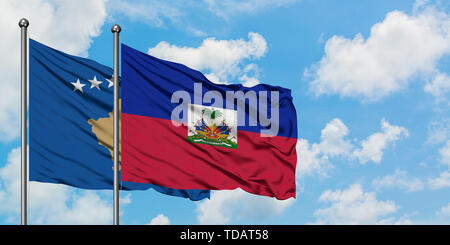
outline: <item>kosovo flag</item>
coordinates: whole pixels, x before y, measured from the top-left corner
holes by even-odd
[[[30,83],[29,92],[29,180],[34,181],[52,183],[59,183],[85,189],[113,189],[113,94],[112,69],[91,60],[66,54],[30,39],[29,44],[30,49],[29,70]],[[120,181],[119,186],[121,190],[143,190],[151,188],[165,194],[199,200],[210,196],[210,190],[182,190],[163,187],[158,185]]]

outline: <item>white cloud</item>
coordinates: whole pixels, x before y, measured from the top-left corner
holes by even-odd
[[[448,170],[443,172],[442,172],[439,177],[433,178],[429,178],[428,181],[429,187],[434,190],[443,188],[450,187],[450,170]]]
[[[390,175],[387,175],[383,177],[379,177],[373,180],[372,185],[377,189],[388,187],[398,188],[403,189],[409,192],[420,191],[424,189],[424,185],[422,181],[420,179],[416,178],[408,178],[407,173],[406,171],[403,171],[399,169],[396,169],[394,174]]]
[[[183,1],[171,1],[139,0],[126,1],[122,0],[110,0],[107,5],[108,13],[112,15],[116,18],[125,17],[132,21],[137,21],[146,23],[152,26],[161,27],[165,26],[165,21],[167,20],[170,22],[177,22],[184,14],[182,9]],[[185,1],[184,5],[187,3]]]
[[[379,225],[412,225],[414,224],[412,220],[410,220],[410,217],[413,216],[417,214],[417,212],[414,212],[410,214],[403,215],[400,217],[390,217],[383,219],[378,222]]]
[[[244,219],[246,219],[247,224],[249,219],[258,220],[263,220],[280,214],[296,201],[292,198],[285,200],[278,200],[273,198],[251,194],[239,189],[229,190],[215,191],[211,192],[211,198],[197,203],[197,218],[200,224],[229,224]]]
[[[287,5],[298,1],[300,0],[249,0],[245,1],[235,0],[204,0],[208,7],[211,12],[224,19],[229,20],[231,16],[234,16],[238,14],[246,14],[251,13],[251,14],[270,9]]]
[[[431,122],[428,126],[427,132],[429,137],[428,138],[426,142],[427,143],[442,143],[446,141],[450,138],[450,118],[444,118],[438,121]]]
[[[80,195],[71,194],[71,198],[65,202],[71,201],[71,205],[63,206],[58,210],[48,210],[47,219],[49,220],[43,222],[50,224],[111,224],[112,220],[112,210],[111,203],[104,199],[92,191],[86,192]],[[34,215],[38,217],[42,217],[42,213]],[[48,188],[44,186],[43,190],[48,192]],[[39,208],[40,212],[47,209]],[[50,199],[47,198],[47,206]],[[34,201],[30,198],[30,202]]]
[[[244,86],[248,87],[252,87],[260,83],[259,79],[257,78],[259,75],[259,69],[257,65],[253,63],[247,65],[246,66],[243,70],[243,74],[239,79],[243,84]]]
[[[431,94],[441,100],[442,100],[446,97],[443,97],[450,92],[450,78],[447,74],[441,73],[440,73],[435,76],[431,82],[426,84],[424,88],[425,91]]]
[[[193,25],[191,20],[193,15],[206,17],[207,18],[214,18],[211,13],[224,20],[228,20],[233,16],[252,14],[286,5],[300,0],[248,0],[244,1],[226,0],[217,1],[213,0],[196,1],[174,0],[169,1],[151,0],[109,0],[107,6],[107,11],[109,15],[109,21],[114,21],[124,17],[133,22],[141,22],[149,25],[153,27],[164,28],[174,27],[178,29],[183,29],[188,34],[199,37],[207,36],[206,32]]]
[[[258,79],[254,77],[250,77],[246,74],[242,75],[239,79],[239,80],[243,81],[243,86],[248,87],[252,87],[257,85],[261,83],[260,82],[259,79]]]
[[[437,216],[441,216],[450,217],[450,203],[448,204],[445,206],[444,206],[438,211],[436,213]]]
[[[445,164],[449,166],[450,168],[450,140],[447,140],[446,145],[439,149],[440,157],[440,161]]]
[[[100,29],[104,22],[106,16],[105,5],[105,0],[85,0],[79,1],[63,0],[59,1],[41,0],[18,1],[12,0],[4,0],[0,2],[0,8],[3,12],[0,16],[0,26],[2,26],[2,38],[0,38],[0,53],[3,54],[0,58],[0,72],[2,75],[0,95],[0,123],[2,126],[0,129],[0,141],[9,141],[14,139],[19,136],[20,124],[20,30],[18,26],[18,20],[25,16],[30,22],[29,31],[30,37],[62,51],[77,55],[87,55],[87,51],[92,41],[92,38],[100,34]]]
[[[375,192],[364,192],[362,188],[359,184],[354,184],[345,190],[337,190],[335,191],[327,190],[320,195],[319,202],[329,204],[328,207],[317,209],[314,213],[317,224],[384,224],[408,224],[412,222],[404,218],[398,219],[388,216],[397,212],[399,208],[393,201],[383,201],[377,200]]]
[[[245,81],[252,77],[251,83],[255,83],[254,77],[248,74],[257,71],[257,66],[252,64],[243,68],[240,64],[247,60],[256,60],[262,57],[267,51],[267,42],[259,33],[248,33],[248,41],[242,39],[232,40],[217,40],[214,38],[208,38],[203,41],[200,46],[196,48],[190,47],[179,47],[163,41],[159,43],[154,47],[149,49],[148,53],[162,59],[168,60],[184,64],[194,69],[200,70],[208,75],[205,75],[214,82],[226,83],[238,77]]]
[[[359,159],[360,162],[364,164],[369,161],[372,161],[376,163],[380,163],[383,156],[383,152],[389,144],[409,135],[408,129],[399,126],[391,125],[383,118],[381,121],[381,127],[382,131],[371,135],[365,140],[361,141],[361,149],[358,149],[353,152],[353,156]]]
[[[196,37],[203,37],[207,36],[207,33],[204,31],[200,29],[199,29],[196,27],[189,25],[185,25],[187,33],[188,33]]]
[[[446,171],[441,172],[439,176],[435,178],[428,178],[428,183],[429,187],[433,190],[450,187],[450,170],[446,170]],[[446,165],[450,168],[450,140],[447,140],[445,145],[439,149],[440,161],[441,163]]]
[[[351,142],[344,138],[348,135],[348,129],[340,119],[336,118],[326,124],[324,129],[321,130],[320,142],[310,144],[306,139],[300,139],[297,144],[297,152],[298,158],[297,171],[296,175],[298,179],[308,175],[318,174],[320,176],[327,176],[328,171],[334,168],[328,158],[339,156],[347,156],[353,146],[349,143]]]
[[[345,124],[340,120],[340,119],[336,118],[329,122],[326,126],[321,132],[321,137],[320,147],[322,152],[327,155],[330,156],[344,155],[348,153],[351,149],[353,147],[350,141],[344,138],[348,135],[349,131]]]
[[[296,174],[296,178],[301,179],[306,176],[310,176],[316,174],[320,176],[327,177],[329,171],[334,168],[334,167],[328,159],[328,157],[322,153],[318,143],[309,144],[308,140],[304,139],[299,139],[296,146],[297,156],[298,158],[297,163]]]
[[[119,197],[119,202],[120,206],[125,205],[123,206],[130,204],[131,204],[131,194],[129,193],[125,194],[127,195],[123,195]]]
[[[344,97],[352,97],[361,98],[365,101],[374,101],[405,88],[406,88],[416,75],[433,75],[436,71],[436,64],[443,56],[450,53],[450,17],[445,13],[428,6],[424,8],[417,7],[417,11],[411,15],[398,11],[389,12],[383,21],[372,26],[369,37],[366,39],[359,33],[352,40],[341,36],[334,36],[328,40],[325,46],[325,54],[319,62],[305,71],[305,76],[311,78],[310,89],[315,95],[332,94],[338,94]]]
[[[348,160],[352,160],[357,159],[362,165],[370,161],[380,164],[384,152],[390,144],[408,135],[408,130],[399,126],[391,125],[384,119],[381,120],[381,132],[377,132],[371,135],[364,140],[360,141],[360,147],[358,147],[347,138],[349,131],[346,125],[340,119],[336,118],[327,124],[321,132],[320,142],[311,144],[305,139],[300,139],[297,144],[298,161],[297,168],[297,172],[296,176],[299,178],[309,175],[317,174],[321,176],[327,176],[327,172],[334,168],[331,159],[338,157],[344,158]]]
[[[112,205],[108,198],[102,198],[105,192],[99,191],[81,191],[75,192],[73,188],[64,185],[33,182],[29,182],[28,213],[30,224],[111,224],[112,220]],[[19,223],[20,211],[20,148],[16,148],[9,153],[7,161],[4,167],[0,169],[0,214],[5,217],[7,223]],[[129,201],[124,202],[129,204]]]
[[[151,220],[149,224],[150,225],[170,225],[170,221],[168,217],[162,214],[159,214]]]
[[[301,0],[247,0],[243,1],[229,0],[222,0],[218,1],[214,0],[193,1],[175,0],[168,1],[152,0],[109,0],[107,8],[109,14],[114,16],[111,18],[125,17],[132,21],[137,21],[146,23],[152,26],[160,27],[164,27],[168,24],[183,24],[188,31],[194,30],[194,35],[205,35],[202,31],[198,30],[189,24],[190,12],[206,14],[203,10],[208,11],[225,20],[229,20],[230,17],[245,14],[254,14],[263,11],[284,6]]]
[[[413,13],[417,13],[425,8],[426,8],[426,7],[429,2],[429,0],[416,0],[413,6]]]

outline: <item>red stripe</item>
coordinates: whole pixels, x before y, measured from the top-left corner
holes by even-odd
[[[297,140],[293,138],[274,136],[276,137],[262,137],[257,133],[238,130],[238,145],[236,149],[187,142],[187,126],[176,127],[168,120],[122,113],[121,117],[122,123],[122,180],[143,183],[150,183],[176,189],[196,189],[227,190],[239,188],[251,193],[285,199],[295,196],[295,170],[297,158],[295,147]]]

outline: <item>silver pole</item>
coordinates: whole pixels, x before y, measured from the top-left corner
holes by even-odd
[[[114,42],[114,71],[113,75],[114,87],[114,106],[113,113],[114,111],[113,120],[113,125],[114,129],[113,132],[114,142],[113,146],[114,154],[114,190],[113,211],[113,215],[114,225],[119,225],[119,141],[119,92],[119,78],[118,80],[119,72],[119,34],[121,29],[119,25],[115,24],[111,29],[113,34]]]
[[[27,49],[27,28],[29,25],[29,21],[23,17],[19,22],[19,26],[21,29],[21,225],[27,225],[27,179],[28,175],[27,162],[27,56],[28,58]]]

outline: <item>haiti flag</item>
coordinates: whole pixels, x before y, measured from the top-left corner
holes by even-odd
[[[172,188],[216,190],[227,190],[239,188],[251,193],[284,199],[295,197],[296,191],[295,181],[297,129],[296,113],[289,89],[262,84],[250,88],[235,84],[231,85],[213,84],[201,73],[183,65],[159,59],[138,51],[122,44],[121,48],[122,52],[122,111],[121,115],[122,125],[122,180],[160,185]]]

